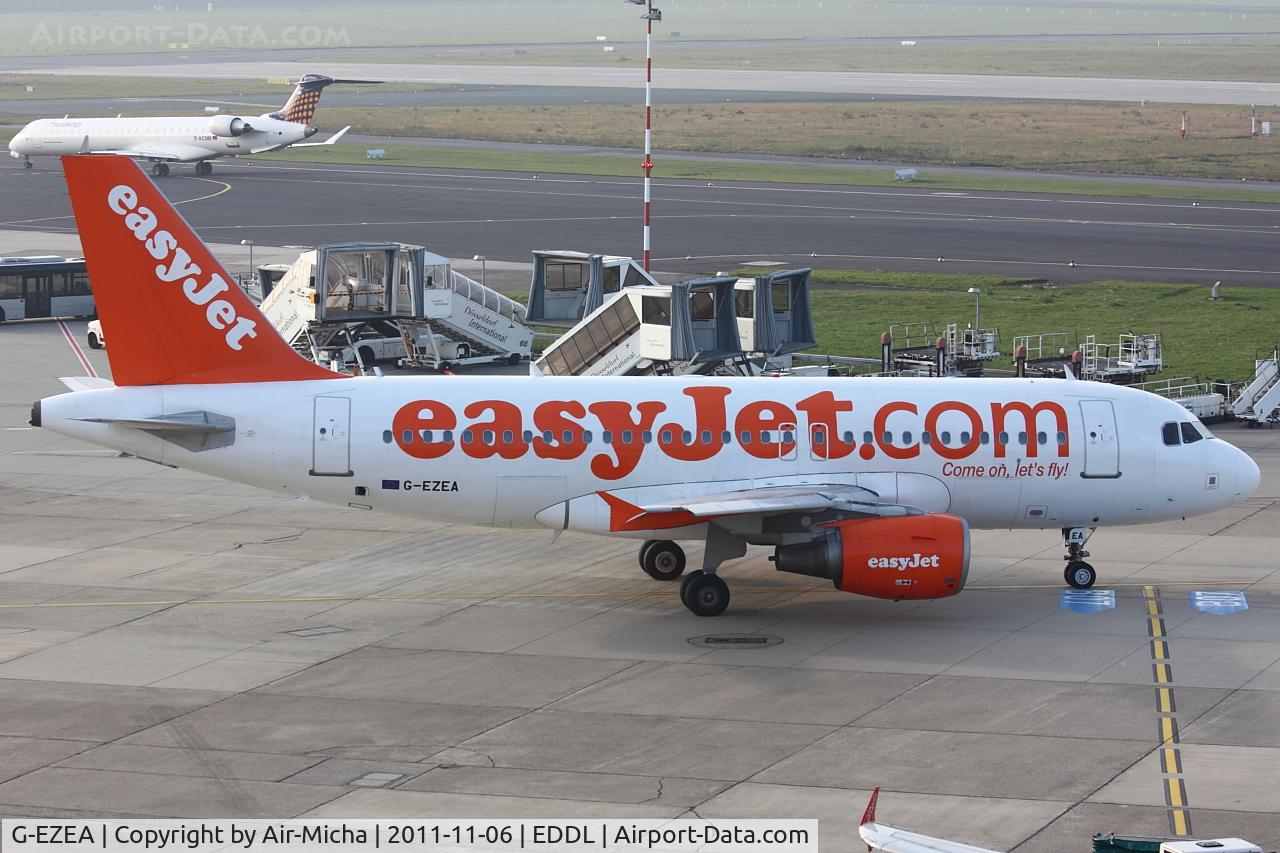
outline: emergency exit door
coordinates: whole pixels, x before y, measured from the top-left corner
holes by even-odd
[[[1081,400],[1080,407],[1082,412],[1085,447],[1084,470],[1082,476],[1086,478],[1117,478],[1121,476],[1119,465],[1119,449],[1115,415],[1112,402],[1104,400]]]
[[[314,402],[313,445],[313,464],[309,473],[313,476],[353,476],[350,466],[350,399],[341,397],[317,397]]]

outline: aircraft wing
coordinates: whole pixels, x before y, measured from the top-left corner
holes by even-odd
[[[189,162],[207,159],[214,156],[214,152],[207,149],[189,145],[150,143],[145,143],[133,147],[106,152],[88,151],[83,151],[79,153],[115,153],[132,157],[171,162]]]
[[[876,810],[880,789],[878,785],[872,793],[858,829],[860,837],[867,845],[869,851],[882,850],[888,853],[997,853],[1001,852],[925,835],[889,825],[876,822]]]
[[[615,531],[661,529],[686,526],[715,518],[751,515],[767,515],[789,512],[812,512],[833,509],[871,516],[883,516],[921,514],[921,510],[897,504],[881,502],[877,493],[865,488],[846,484],[808,484],[799,486],[785,486],[748,489],[636,505],[606,491],[597,492],[610,508],[610,528]]]
[[[1000,853],[1000,852],[913,832],[882,823],[870,822],[859,826],[859,834],[870,850],[882,850],[888,853]]]

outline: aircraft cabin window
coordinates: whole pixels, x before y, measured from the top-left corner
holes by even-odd
[[[1056,437],[1057,439],[1057,443],[1059,446],[1063,446],[1067,445],[1068,441],[1066,432],[1058,432]]]
[[[502,434],[502,440],[504,444],[510,444],[514,443],[514,435],[513,431],[509,430],[504,430]]]
[[[960,435],[960,443],[963,445],[968,445],[971,437],[970,433],[966,431],[962,431]]]
[[[442,442],[449,443],[453,441],[453,434],[452,430],[445,430],[442,434]]]
[[[649,444],[653,442],[653,433],[647,430],[642,433],[642,440],[644,444]]]
[[[408,444],[412,443],[413,439],[413,434],[412,430],[404,430],[402,436],[402,443]]]
[[[522,434],[522,439],[525,444],[533,442],[533,433],[529,430],[525,430]]]
[[[462,432],[462,441],[464,444],[468,444],[472,443],[473,438],[473,434],[471,430],[466,430]]]
[[[760,431],[760,442],[763,444],[768,444],[772,442],[772,436],[770,431]]]
[[[987,445],[990,441],[990,435],[987,431],[982,431],[979,436],[980,443],[983,445]]]
[[[1042,431],[1037,434],[1037,443],[1042,446],[1047,445],[1048,441],[1048,437],[1046,433]]]
[[[566,445],[572,444],[573,442],[572,432],[569,430],[565,430],[562,434],[562,443]]]
[[[1018,443],[1023,446],[1027,445],[1028,441],[1028,434],[1025,432],[1018,432]]]
[[[546,443],[550,444],[554,441],[554,437],[553,433],[549,430],[544,430],[542,434],[542,440]]]
[[[485,444],[493,444],[495,440],[495,433],[491,430],[484,430],[482,433],[482,442]]]
[[[751,442],[751,432],[743,430],[740,434],[740,443],[744,445],[749,445]]]
[[[1203,437],[1191,422],[1183,422],[1180,424],[1183,443],[1188,444],[1202,440]]]
[[[781,441],[784,443],[793,443],[795,440],[795,435],[793,431],[788,430],[781,433]]]
[[[612,431],[607,430],[602,431],[602,441],[606,444],[612,444],[614,439]]]
[[[930,445],[932,442],[932,435],[929,431],[925,431],[921,433],[921,440],[922,444],[926,445]]]
[[[583,442],[586,444],[590,444],[592,441],[592,434],[590,430],[585,430],[583,434]]]
[[[853,444],[854,440],[854,435],[852,431],[845,431],[843,434],[843,439],[846,444]]]
[[[873,434],[869,431],[865,431],[863,435],[863,444],[870,444],[874,442],[874,438]]]
[[[384,443],[389,444],[394,441],[394,437],[392,431],[388,430],[383,430],[383,439]]]
[[[633,444],[633,432],[630,430],[624,430],[622,433],[622,443],[628,445]]]
[[[951,441],[951,435],[949,431],[942,431],[939,437],[942,444],[945,445],[950,445]]]
[[[1163,443],[1167,446],[1177,446],[1181,444],[1179,424],[1171,422],[1163,424],[1162,431]]]
[[[812,435],[812,443],[816,446],[821,446],[825,444],[825,431],[821,430],[815,430]]]
[[[663,445],[670,445],[674,439],[670,430],[663,430],[660,434],[660,443]]]
[[[722,443],[726,444],[730,444],[732,441],[732,433],[726,430],[722,432]]]
[[[704,445],[710,445],[712,442],[712,433],[708,430],[704,430],[701,434],[701,443]]]
[[[909,431],[904,431],[902,437],[902,441],[904,446],[912,444],[912,433]]]
[[[686,445],[693,444],[693,437],[691,432],[685,429],[682,433],[682,442]],[[709,438],[705,440],[704,439],[703,443],[709,443]]]
[[[1008,445],[1009,441],[1009,437],[1007,432],[1001,431],[997,436],[997,440],[998,444],[1003,445]]]
[[[420,439],[425,443],[432,443],[432,430],[419,430]]]

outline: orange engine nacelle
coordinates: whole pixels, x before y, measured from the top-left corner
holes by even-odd
[[[809,542],[777,547],[774,558],[776,570],[831,579],[837,588],[850,593],[893,600],[942,598],[957,594],[965,586],[970,558],[969,529],[965,519],[945,514],[846,520],[827,525],[827,532]]]

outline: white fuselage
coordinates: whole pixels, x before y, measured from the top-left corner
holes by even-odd
[[[1175,422],[1208,433],[1177,404],[1145,392],[1097,383],[1031,379],[775,379],[370,377],[319,381],[111,388],[50,397],[41,403],[43,427],[166,464],[333,503],[476,525],[561,528],[608,534],[608,511],[595,493],[606,490],[635,504],[784,484],[853,484],[874,491],[881,501],[960,515],[974,528],[1049,528],[1136,524],[1192,516],[1225,507],[1247,496],[1258,484],[1258,466],[1226,441],[1203,437],[1171,446],[1162,441],[1162,425]],[[198,452],[140,429],[88,422],[79,418],[148,418],[203,411],[236,421],[219,446]],[[623,535],[652,538],[644,530]]]
[[[241,119],[253,128],[238,135],[217,135],[210,117],[69,118],[36,120],[25,126],[8,144],[12,156],[29,156],[114,152],[157,159],[188,162],[234,155],[243,155],[289,145],[315,134],[315,128],[265,116]]]

